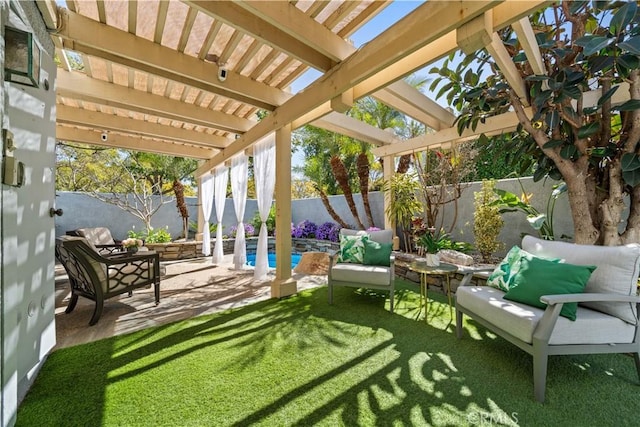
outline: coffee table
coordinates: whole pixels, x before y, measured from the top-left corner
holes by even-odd
[[[427,276],[431,275],[436,276],[444,276],[446,283],[446,290],[450,311],[450,316],[453,320],[453,309],[450,282],[450,275],[458,271],[458,267],[455,265],[441,262],[439,266],[427,266],[426,264],[413,261],[409,266],[410,270],[420,274],[420,306],[425,308],[425,318],[428,324],[427,308],[428,298],[428,287]]]

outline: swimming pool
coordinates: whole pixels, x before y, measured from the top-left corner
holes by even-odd
[[[294,253],[295,254],[291,254],[291,269],[295,268],[299,262],[302,255]],[[275,268],[276,264],[276,257],[275,253],[270,252],[268,255],[268,264],[270,268]],[[247,264],[251,266],[255,266],[255,260],[256,254],[247,254]]]

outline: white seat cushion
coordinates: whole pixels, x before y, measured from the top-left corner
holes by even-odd
[[[390,286],[390,267],[367,265],[348,263],[336,263],[331,269],[330,273],[333,280],[346,282],[361,283],[384,286]]]
[[[504,292],[487,286],[471,287],[471,286],[459,287],[456,293],[456,300],[458,305],[469,310],[485,320],[523,341],[527,343],[532,343],[533,334],[545,310],[503,299]],[[589,344],[632,343],[635,335],[635,327],[616,317],[578,305],[576,322],[560,316],[548,343],[555,345],[564,344]]]

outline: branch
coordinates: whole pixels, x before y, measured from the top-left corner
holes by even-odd
[[[634,110],[627,113],[630,127],[627,139],[624,145],[624,152],[634,152],[640,138],[640,110]],[[631,72],[629,77],[630,83],[630,99],[635,100],[640,99],[640,70],[636,69]]]

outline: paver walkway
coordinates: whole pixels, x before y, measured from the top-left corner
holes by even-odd
[[[70,297],[68,281],[61,266],[57,270],[60,274],[56,276],[56,304],[55,317],[57,341],[56,349],[89,342],[146,328],[245,305],[270,298],[270,281],[256,282],[253,278],[253,270],[233,270],[231,262],[232,255],[228,255],[222,265],[212,265],[210,258],[179,262],[166,265],[166,274],[161,280],[161,299],[159,305],[155,307],[152,288],[136,290],[130,298],[126,294],[106,300],[101,318],[95,326],[88,326],[95,305],[93,301],[80,297],[74,311],[68,315],[64,311]],[[293,274],[298,283],[298,291],[327,284],[327,276]]]

